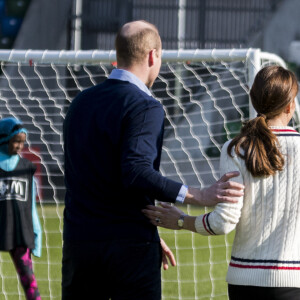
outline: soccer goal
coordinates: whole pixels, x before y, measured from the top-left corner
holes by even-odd
[[[14,116],[22,120],[29,131],[28,139],[24,155],[37,165],[38,197],[38,208],[43,231],[43,249],[42,258],[34,259],[34,267],[42,299],[61,299],[61,256],[63,220],[64,180],[62,125],[69,105],[77,93],[106,79],[112,69],[116,67],[114,51],[66,51],[2,50],[0,54],[0,118]],[[249,101],[249,89],[258,70],[264,65],[273,64],[286,65],[278,56],[255,49],[230,50],[164,50],[161,71],[152,89],[153,94],[163,105],[166,113],[164,142],[161,165],[161,173],[170,178],[192,186],[204,187],[213,183],[219,176],[219,160],[220,150],[224,142],[235,135],[239,130],[243,121],[256,115]],[[184,231],[160,230],[161,235],[176,254],[177,267],[162,272],[163,288],[163,299],[227,299],[227,290],[225,278],[234,233],[226,236],[212,237],[202,237],[196,234]],[[23,299],[23,292],[18,280],[12,263],[7,253],[0,253],[0,299]],[[199,214],[208,209],[182,206],[184,210],[193,215]],[[298,107],[294,119],[294,126],[299,126]]]

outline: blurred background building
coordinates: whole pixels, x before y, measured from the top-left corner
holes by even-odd
[[[109,50],[114,48],[114,37],[119,28],[126,22],[139,19],[144,19],[155,24],[161,33],[164,49],[231,48],[241,48],[254,47],[280,55],[284,60],[297,62],[300,60],[297,56],[298,49],[297,42],[300,38],[300,19],[298,15],[300,4],[300,0],[138,0],[0,0],[1,32],[0,47],[3,49],[7,48],[26,49],[49,49],[53,50],[81,48],[82,49],[98,49]],[[75,38],[75,25],[77,19],[77,36],[81,40]]]

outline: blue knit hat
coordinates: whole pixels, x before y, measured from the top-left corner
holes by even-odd
[[[9,118],[4,118],[0,120],[0,151],[6,153],[8,152],[8,148],[7,146],[10,139],[17,134],[21,133],[25,133],[27,136],[27,131],[23,126],[22,122],[21,121],[17,119],[12,117],[7,117]]]

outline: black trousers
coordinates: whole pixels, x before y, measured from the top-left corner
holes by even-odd
[[[162,257],[161,247],[159,242],[152,243],[148,242],[130,241],[107,241],[99,243],[84,243],[80,244],[76,243],[64,242],[63,248],[62,271],[62,300],[74,300],[93,299],[106,300],[110,299],[115,300],[161,300],[161,265]]]
[[[229,299],[232,300],[300,300],[300,288],[278,287],[268,287],[248,286],[230,285],[229,283],[228,288]]]

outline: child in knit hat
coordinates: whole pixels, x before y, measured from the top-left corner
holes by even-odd
[[[41,240],[42,232],[36,208],[36,189],[33,175],[37,169],[30,161],[20,156],[22,150],[26,141],[27,131],[19,120],[15,118],[5,118],[0,121],[0,251],[9,251],[11,257],[18,273],[21,283],[24,289],[27,300],[39,300],[41,299],[32,267],[31,253],[38,257],[41,257]]]

